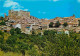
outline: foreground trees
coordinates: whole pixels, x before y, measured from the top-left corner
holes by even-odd
[[[10,31],[11,36],[12,35],[17,34],[21,34],[21,29],[17,28],[16,29],[12,28]]]
[[[70,36],[67,35],[63,33],[64,34],[57,34],[57,32],[55,31],[49,30],[51,31],[48,30],[44,31],[44,35],[40,36],[42,35],[37,35],[33,34],[31,35],[27,35],[23,33],[21,33],[20,29],[17,28],[19,32],[15,31],[15,29],[11,29],[11,36],[9,36],[7,40],[4,40],[4,37],[2,36],[3,34],[3,32],[0,32],[1,35],[0,40],[0,49],[6,52],[14,52],[18,53],[18,52],[22,53],[22,56],[25,56],[26,54],[26,50],[27,52],[27,54],[31,56],[80,56],[80,36],[79,38],[80,34],[75,34],[77,33],[70,32]]]

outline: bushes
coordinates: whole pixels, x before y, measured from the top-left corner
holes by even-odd
[[[0,35],[3,35],[4,34],[1,30],[0,33]]]
[[[49,30],[45,30],[44,33],[44,35],[51,35],[52,34],[53,35],[57,33],[57,31]]]
[[[6,23],[5,22],[1,22],[0,25],[6,25]]]
[[[15,29],[14,28],[10,30],[10,34],[13,35],[15,34]]]
[[[9,44],[16,44],[16,40],[17,40],[16,36],[11,36],[7,39],[6,43]]]
[[[47,56],[79,56],[80,54],[80,36],[79,38],[80,34],[78,34],[71,32],[70,35],[71,36],[69,36],[65,34],[55,34],[58,32],[51,30],[47,30],[45,31],[44,32],[44,36],[43,34],[41,38],[41,35],[37,34],[39,35],[28,35],[21,33],[18,32],[13,34],[7,38],[9,39],[5,40],[7,41],[5,42],[3,37],[0,38],[0,46],[1,50],[6,51],[17,52],[18,53],[19,52],[23,54],[23,56],[27,55],[25,53],[26,49],[27,50],[27,54],[31,55],[34,56],[32,55],[37,56],[42,56],[40,55]],[[13,32],[11,33],[16,32],[14,28],[12,31]]]
[[[3,44],[4,38],[2,37],[0,37],[0,43]]]
[[[20,28],[16,28],[16,30],[15,28],[16,34],[21,34],[21,29]]]
[[[17,34],[21,34],[21,29],[17,28],[16,29],[12,28],[10,31],[11,36],[12,35]]]

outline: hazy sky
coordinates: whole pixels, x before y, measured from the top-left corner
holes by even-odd
[[[80,0],[0,0],[0,16],[3,16],[4,13],[7,13],[8,16],[8,10],[14,9],[12,10],[16,10],[20,11],[18,10],[30,11],[31,15],[41,19],[42,18],[46,18],[51,19],[57,17],[68,17],[73,15],[74,14],[75,14],[77,19],[78,18],[80,17]]]

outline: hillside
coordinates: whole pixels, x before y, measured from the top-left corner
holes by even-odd
[[[80,34],[74,33],[71,31],[70,30],[70,35],[67,35],[63,33],[64,34],[57,34],[57,32],[56,31],[48,30],[44,31],[44,35],[41,35],[40,33],[36,35],[34,31],[34,33],[31,34],[33,35],[27,35],[23,33],[20,32],[22,31],[18,28],[14,29],[12,29],[11,28],[10,33],[8,33],[0,31],[0,56],[65,56],[63,55],[68,56],[79,56],[80,54],[80,43],[79,45],[80,41],[80,36],[79,38]]]

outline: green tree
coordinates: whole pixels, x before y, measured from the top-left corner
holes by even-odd
[[[80,27],[80,20],[78,20],[79,24]]]
[[[67,25],[68,27],[68,23],[66,22],[62,25],[66,27]]]
[[[15,34],[15,29],[13,27],[10,31],[10,34],[13,35]]]
[[[52,28],[54,23],[52,22],[50,22],[49,27]]]
[[[2,20],[2,22],[0,22],[0,25],[6,25],[6,24],[3,17],[0,17],[0,20]]]
[[[4,40],[4,38],[2,37],[0,37],[0,43],[3,44]]]
[[[50,30],[45,30],[44,33],[44,35],[48,35],[49,31]]]
[[[3,20],[0,24],[1,25],[6,25],[6,24]]]
[[[17,34],[21,34],[21,29],[17,27],[15,30]]]
[[[25,56],[25,50],[28,50],[29,45],[25,43],[21,42],[18,42],[18,49],[22,54],[22,56]]]
[[[1,15],[0,20],[4,20],[4,19]]]
[[[16,44],[17,36],[13,35],[9,37],[8,38],[6,42],[8,44],[13,45],[11,44]]]
[[[59,27],[61,25],[59,21],[57,21],[55,25],[55,27]]]
[[[5,34],[1,31],[0,30],[0,35],[4,35]]]

